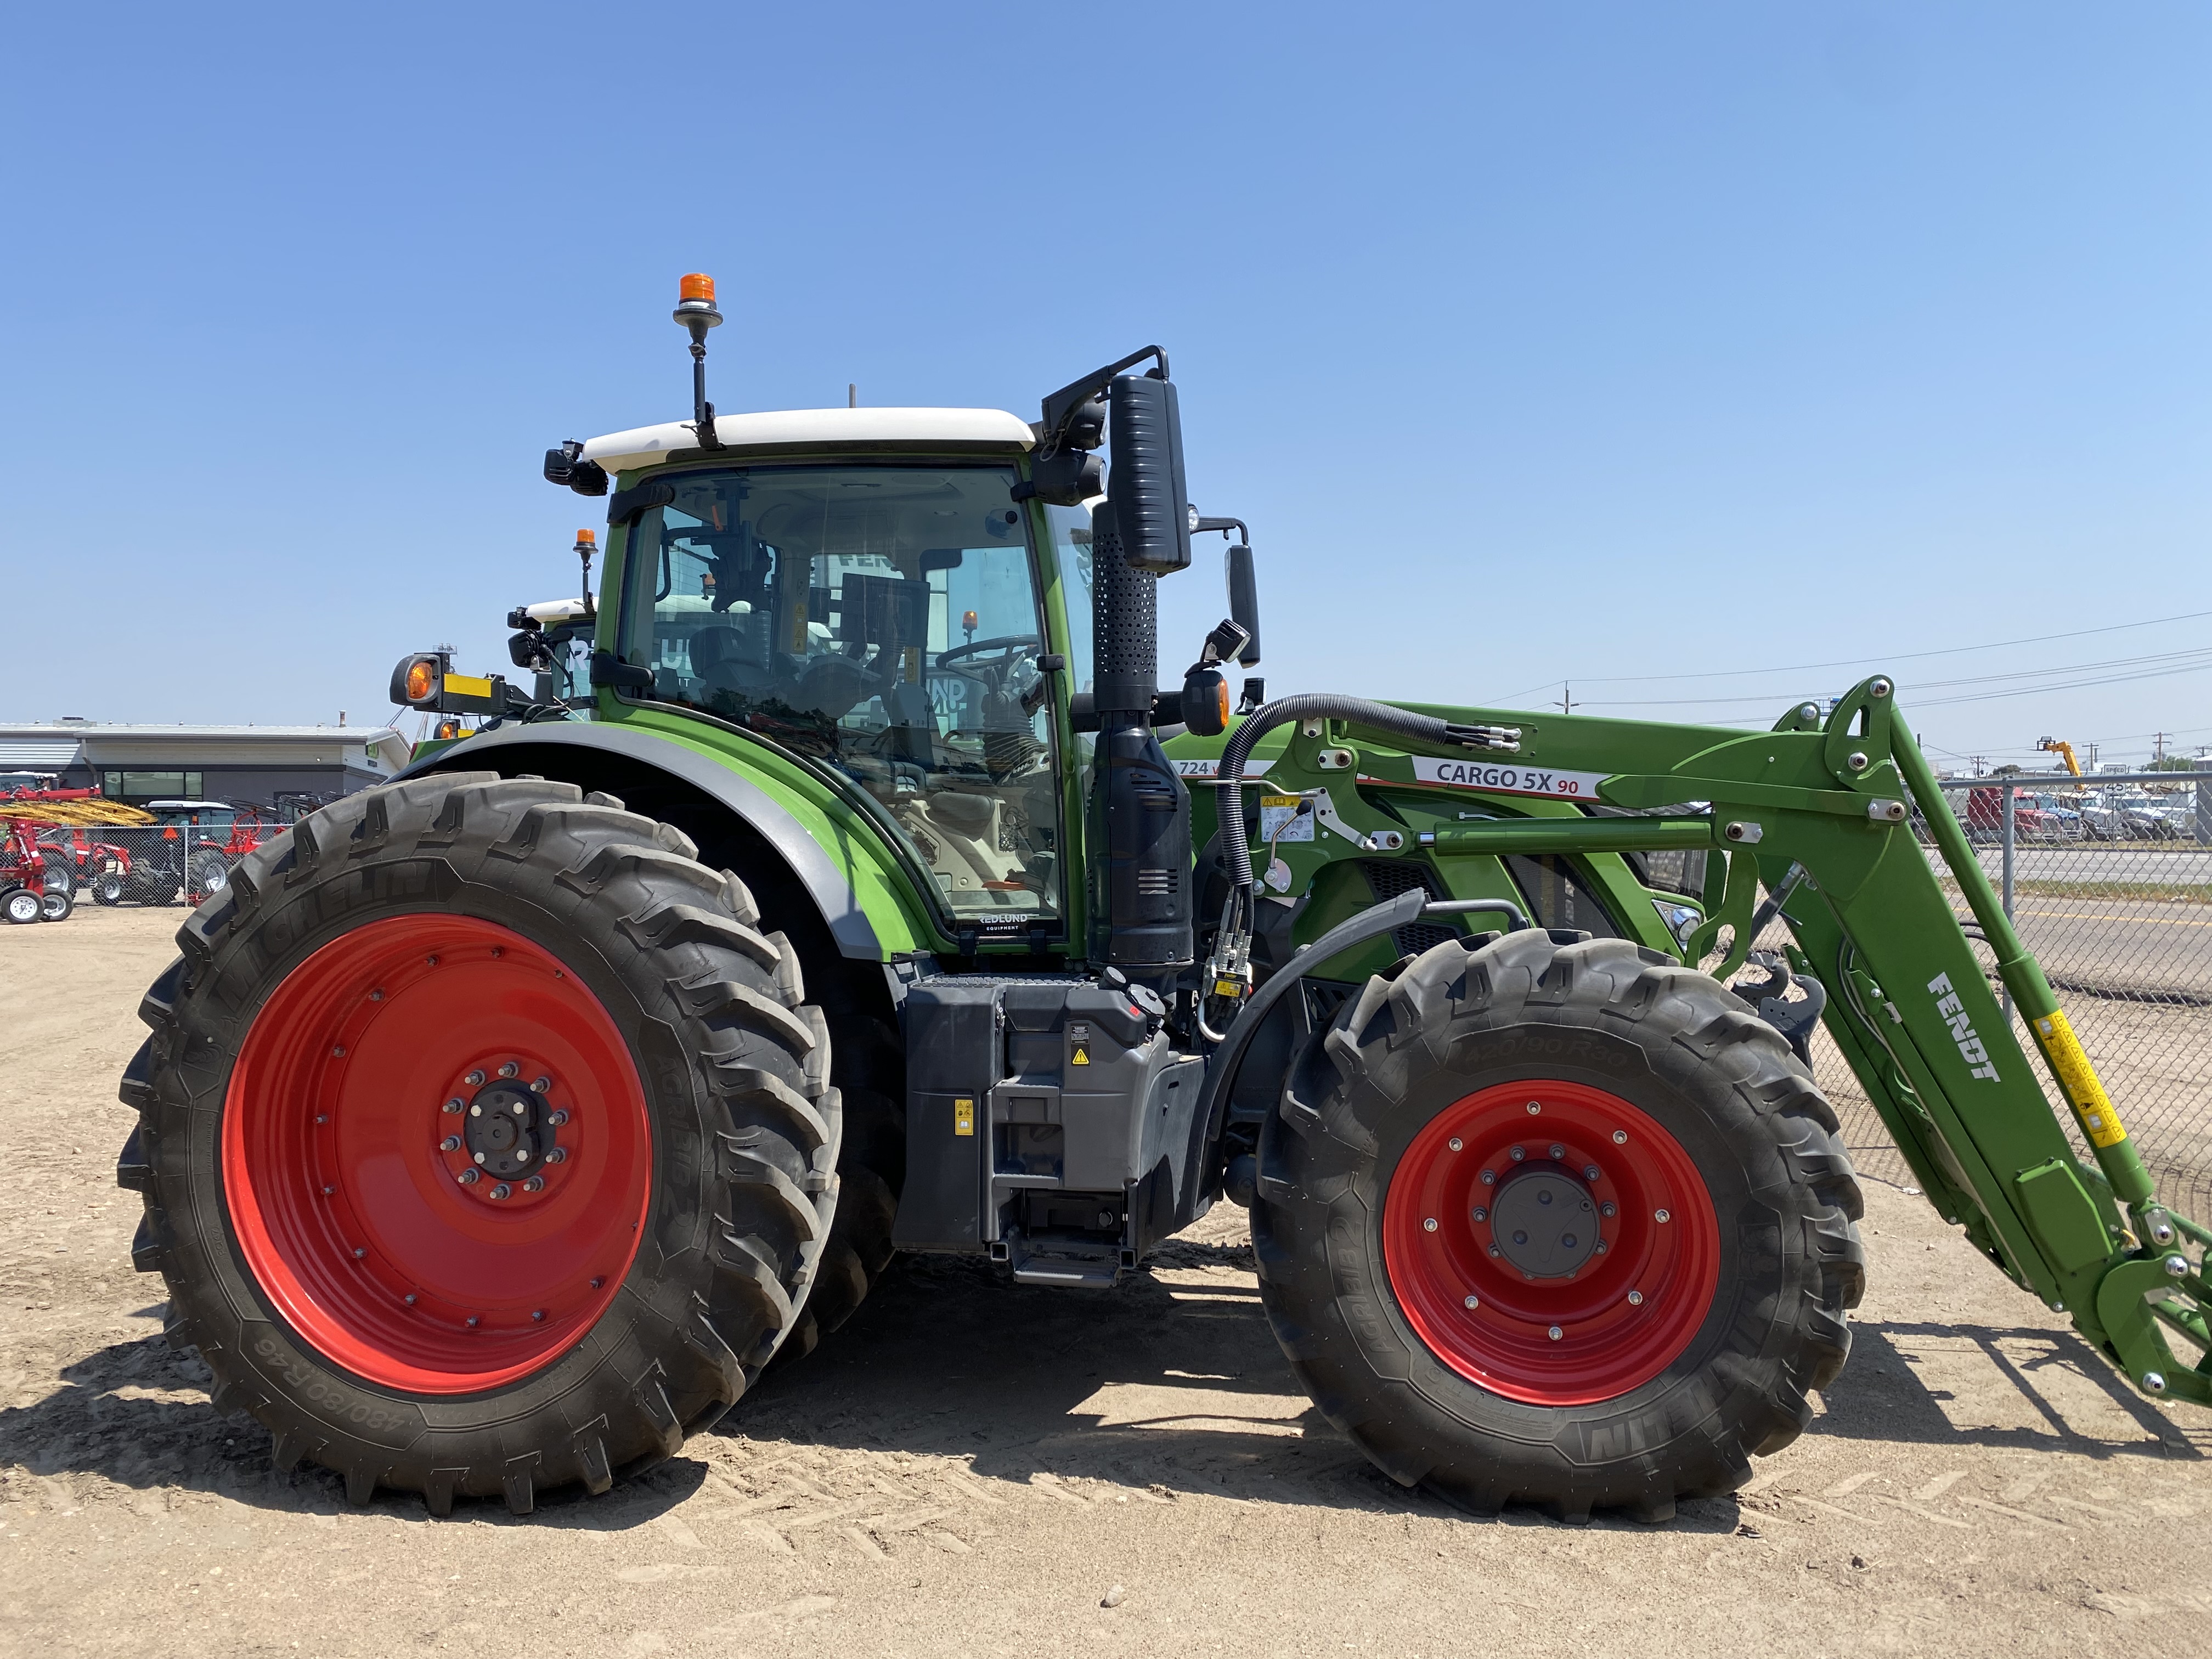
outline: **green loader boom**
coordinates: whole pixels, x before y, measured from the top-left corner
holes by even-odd
[[[2179,1246],[2212,1243],[2205,1226],[2166,1208],[2039,964],[2021,941],[1898,708],[1889,678],[1863,681],[1827,714],[1801,704],[1766,733],[1512,711],[1403,705],[1443,719],[1510,726],[1518,746],[1502,758],[1420,755],[1346,720],[1304,720],[1265,755],[1266,823],[1288,818],[1294,796],[1319,820],[1310,839],[1258,841],[1254,854],[1285,894],[1319,887],[1329,863],[1383,854],[1422,860],[1444,901],[1519,899],[1501,860],[1572,858],[1595,884],[1628,879],[1606,855],[1704,848],[1710,853],[1701,921],[1680,938],[1680,959],[1726,980],[1743,964],[1753,941],[1761,887],[1790,929],[1790,963],[1828,992],[1822,1018],[1930,1201],[2006,1274],[2061,1311],[2143,1392],[2212,1402],[2204,1271]],[[2081,1131],[2075,1140],[2014,1036],[2000,988],[2032,1030],[2051,1086]],[[1944,890],[1937,860],[1995,955],[1996,988]],[[1220,741],[1181,738],[1169,745],[1193,777],[1210,777]],[[1378,964],[1346,956],[1310,970],[1341,981]],[[1912,833],[1916,816],[1933,830],[1935,860]],[[2177,1360],[2169,1330],[2200,1354]]]

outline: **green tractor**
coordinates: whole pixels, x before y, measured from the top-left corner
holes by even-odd
[[[1392,1476],[1480,1512],[1510,1503],[1665,1519],[1680,1498],[1725,1494],[1797,1435],[1845,1358],[1863,1276],[1858,1186],[1806,1056],[1822,1019],[1933,1201],[2006,1276],[2058,1308],[2143,1391],[2207,1401],[2205,1229],[2164,1208],[2041,973],[2020,946],[1881,677],[1759,732],[1376,702],[1227,683],[1258,656],[1249,537],[1230,548],[1230,617],[1162,690],[1155,584],[1191,564],[1194,534],[1243,530],[1190,507],[1166,354],[1151,347],[1052,393],[1036,425],[990,410],[855,408],[717,416],[704,391],[712,283],[687,276],[676,317],[692,334],[694,417],[560,447],[546,476],[609,508],[598,604],[515,621],[533,690],[456,675],[435,652],[401,661],[394,700],[483,725],[252,852],[182,927],[121,1093],[141,1115],[118,1172],[146,1201],[133,1259],[169,1284],[169,1338],[210,1366],[216,1402],[269,1428],[278,1468],[323,1464],[362,1503],[380,1487],[532,1507],[549,1490],[604,1491],[720,1420],[760,1375],[846,1322],[896,1250],[973,1254],[1021,1284],[1101,1293],[1223,1197],[1249,1207],[1267,1317],[1320,1412]],[[555,685],[546,623],[590,635],[588,687]],[[2021,1009],[2081,1138],[2051,1109],[1997,997]],[[1996,954],[1995,988],[1944,896],[1946,867]],[[1732,988],[1755,939],[1778,915],[1791,942]]]

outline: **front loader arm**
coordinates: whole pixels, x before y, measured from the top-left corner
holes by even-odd
[[[2063,1312],[2143,1390],[2212,1404],[2203,1253],[2212,1232],[2166,1210],[2039,965],[2019,940],[1900,714],[1889,678],[1874,676],[1852,690],[1824,720],[1816,705],[1799,705],[1768,732],[1407,704],[1423,714],[1518,725],[1520,746],[1510,762],[1422,753],[1394,738],[1370,748],[1356,724],[1310,721],[1269,769],[1270,788],[1304,788],[1353,817],[1356,785],[1451,792],[1485,810],[1457,812],[1412,836],[1346,825],[1364,843],[1468,869],[1478,857],[1708,848],[1727,866],[1708,886],[1709,914],[1680,951],[1695,966],[1729,939],[1717,974],[1724,979],[1745,959],[1756,890],[1783,894],[1793,964],[1828,991],[1823,1019],[1932,1203],[2011,1278]],[[1944,887],[1947,878],[1964,898],[2094,1161],[2086,1163],[2021,1045]],[[1942,873],[1911,828],[1915,809],[1933,830]],[[2169,1329],[2208,1352],[2185,1364],[2166,1342]],[[1593,817],[1577,808],[1595,802],[1630,814]]]

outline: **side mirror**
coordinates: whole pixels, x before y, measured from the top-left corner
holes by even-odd
[[[1238,543],[1228,547],[1226,568],[1229,605],[1231,617],[1249,636],[1236,659],[1243,666],[1256,665],[1261,660],[1260,624],[1255,571],[1252,550],[1249,544]]]
[[[1191,562],[1193,518],[1188,501],[1176,390],[1172,382],[1150,375],[1121,374],[1111,380],[1109,421],[1111,465],[1108,489],[1127,564],[1132,570],[1166,575],[1187,568]]]

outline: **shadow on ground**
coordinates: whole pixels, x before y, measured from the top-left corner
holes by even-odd
[[[1091,1294],[1014,1286],[988,1264],[957,1258],[901,1257],[853,1321],[806,1358],[775,1367],[716,1430],[671,1462],[597,1500],[565,1502],[550,1493],[532,1524],[615,1531],[643,1524],[686,1500],[706,1479],[707,1458],[774,1456],[793,1446],[863,1457],[871,1453],[960,1456],[984,1478],[1086,1477],[1140,1489],[1358,1510],[1456,1516],[1431,1497],[1403,1489],[1377,1471],[1304,1400],[1273,1339],[1249,1278],[1249,1246],[1176,1243],[1165,1266],[1230,1273],[1133,1277],[1116,1291]],[[2196,1454],[2069,1332],[1870,1322],[1856,1325],[1853,1360],[1826,1396],[1814,1435],[1890,1442],[2073,1450],[2089,1456]],[[337,1514],[346,1507],[339,1479],[319,1469],[276,1474],[263,1430],[216,1413],[204,1394],[205,1369],[153,1335],[98,1350],[65,1368],[46,1399],[0,1413],[0,1462],[17,1462],[36,1476],[83,1472],[149,1493],[175,1487],[278,1511]],[[1916,1343],[1975,1346],[2042,1420],[2044,1427],[1962,1429],[1943,1410],[1948,1395],[1920,1377]],[[2124,1443],[2076,1430],[2041,1380],[2053,1372],[2092,1382],[2156,1439]],[[1739,1523],[1735,1500],[1685,1503],[1677,1528],[1728,1533]],[[382,1492],[373,1507],[403,1519],[423,1516],[419,1498]],[[459,1511],[486,1522],[508,1521],[496,1504]],[[1502,1524],[1553,1524],[1532,1511],[1508,1511]]]

